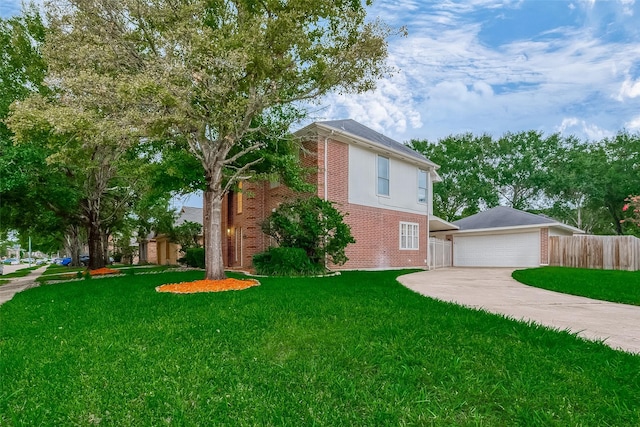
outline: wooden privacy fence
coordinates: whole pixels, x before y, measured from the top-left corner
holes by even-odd
[[[553,266],[560,266],[599,269],[628,270],[632,271],[640,270],[640,239],[633,236],[587,236],[554,236],[549,238],[549,264]]]

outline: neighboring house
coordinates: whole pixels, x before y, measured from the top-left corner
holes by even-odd
[[[147,262],[162,265],[173,264],[177,264],[180,257],[180,245],[170,241],[169,237],[165,234],[160,234],[148,241]],[[203,225],[203,209],[194,207],[182,207],[175,223],[176,227],[188,221],[197,223]]]
[[[577,234],[585,234],[582,230],[559,222],[549,217],[529,213],[508,207],[500,206],[459,220],[452,223],[459,230],[437,232],[432,234],[437,237],[453,241],[452,252],[453,266],[462,267],[532,267],[549,264],[549,236],[571,236]]]
[[[345,222],[349,224],[356,243],[348,246],[345,252],[349,259],[345,265],[331,267],[344,269],[427,268],[428,237],[431,231],[453,229],[452,225],[432,215],[432,184],[441,180],[436,171],[439,166],[402,144],[352,120],[314,122],[294,134],[302,141],[301,155],[303,166],[315,168],[312,180],[317,189],[316,195],[332,202],[345,215]],[[261,230],[260,224],[279,204],[294,197],[305,197],[276,182],[245,182],[240,183],[240,192],[230,192],[223,202],[223,228],[226,238],[223,244],[223,256],[226,267],[251,268],[253,255],[263,251],[274,243]]]

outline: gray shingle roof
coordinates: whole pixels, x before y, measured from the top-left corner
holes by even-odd
[[[557,224],[559,222],[551,218],[522,211],[509,207],[503,206],[499,206],[453,222],[456,225],[462,230],[493,228],[534,225]]]
[[[404,154],[415,159],[433,164],[432,162],[421,154],[413,150],[407,146],[386,136],[351,119],[345,119],[341,120],[323,121],[317,123],[317,124],[332,128],[338,131],[343,131],[378,144],[400,153]]]
[[[176,225],[180,225],[188,221],[197,223],[201,225],[203,224],[203,208],[192,207],[182,206],[178,219],[176,221]]]

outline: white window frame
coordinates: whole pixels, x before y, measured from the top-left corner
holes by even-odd
[[[425,204],[425,206],[428,202],[428,176],[427,171],[418,168],[417,185],[418,189],[417,194],[417,202],[421,204]],[[423,173],[424,175],[425,187],[421,187],[420,184],[420,178]],[[421,198],[421,192],[422,188],[424,191],[424,200],[420,200]]]
[[[399,250],[419,250],[419,243],[420,239],[419,228],[419,224],[410,222],[400,222],[399,227]]]
[[[380,155],[376,156],[376,169],[377,173],[376,188],[377,194],[380,196],[390,197],[390,158]],[[382,159],[386,160],[387,166],[387,176],[381,176],[380,165],[380,160]],[[387,191],[388,192],[384,193],[380,191],[380,181],[381,179],[386,181],[387,185]]]

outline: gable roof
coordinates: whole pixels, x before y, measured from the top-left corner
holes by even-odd
[[[197,223],[203,226],[203,208],[183,206],[180,211],[179,215],[174,225],[180,225],[188,221]]]
[[[303,133],[311,129],[315,126],[329,132],[338,134],[357,141],[364,142],[379,149],[389,151],[399,155],[430,166],[434,171],[440,167],[418,152],[413,150],[406,145],[392,139],[352,119],[344,119],[340,120],[322,121],[313,123],[295,133]]]
[[[497,228],[522,227],[533,226],[553,226],[563,228],[578,233],[584,233],[580,229],[567,225],[546,216],[533,214],[509,207],[503,206],[499,206],[490,209],[462,219],[453,222],[461,231]]]

